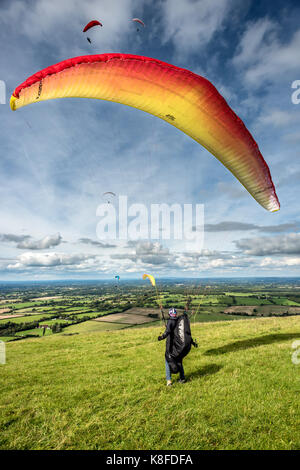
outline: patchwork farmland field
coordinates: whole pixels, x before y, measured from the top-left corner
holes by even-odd
[[[224,313],[229,314],[233,314],[244,313],[248,315],[261,316],[275,316],[287,314],[288,315],[300,315],[300,307],[281,306],[277,305],[265,305],[261,306],[234,306],[224,309]]]
[[[48,325],[47,335],[52,334],[58,334],[73,328],[84,331],[82,324],[86,323],[89,330],[94,321],[101,328],[114,330],[119,327],[137,328],[158,324],[163,325],[155,293],[150,286],[143,284],[139,285],[125,284],[117,289],[114,283],[100,283],[82,287],[76,284],[72,287],[55,285],[52,290],[48,285],[44,294],[43,287],[31,289],[28,294],[25,288],[23,292],[3,291],[1,300],[3,307],[0,317],[0,336],[25,340],[33,335],[36,328],[36,335],[40,336],[42,331],[39,327],[43,325]],[[275,316],[298,315],[300,311],[300,292],[281,285],[264,287],[255,285],[242,290],[240,285],[231,283],[232,289],[222,289],[219,284],[198,284],[191,282],[176,284],[169,282],[159,287],[159,300],[163,306],[166,318],[169,306],[175,307],[180,315],[187,303],[192,322],[201,322],[241,320],[251,317],[260,316]]]
[[[69,326],[63,329],[63,331],[58,334],[63,335],[68,334],[72,334],[76,333],[77,334],[94,332],[101,331],[109,331],[121,329],[126,328],[127,325],[114,322],[110,323],[102,322],[98,322],[93,320],[89,320],[82,323]]]

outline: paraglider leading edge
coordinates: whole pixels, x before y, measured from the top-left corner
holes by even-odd
[[[33,75],[15,89],[10,102],[11,109],[14,110],[32,103],[50,99],[69,97],[79,97],[100,99],[117,102],[140,109],[161,118],[188,135],[214,155],[241,183],[260,205],[272,212],[279,210],[280,206],[269,169],[254,139],[242,121],[233,111],[210,81],[188,70],[152,58],[128,54],[102,54],[83,56],[72,58],[46,68]]]

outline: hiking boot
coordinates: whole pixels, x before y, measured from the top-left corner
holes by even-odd
[[[167,382],[167,386],[171,386],[172,384],[172,383],[169,379]]]
[[[179,379],[178,382],[181,383],[186,383],[186,379]]]

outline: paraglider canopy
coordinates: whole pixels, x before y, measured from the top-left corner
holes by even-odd
[[[115,278],[116,279],[120,280],[120,276],[118,275],[116,275]]]
[[[134,18],[131,20],[135,23],[137,23],[143,26],[144,27],[145,27],[145,23],[141,20],[138,18]],[[139,31],[139,28],[137,28],[137,31]]]
[[[101,23],[97,20],[93,20],[91,21],[84,27],[83,32],[85,32],[89,30],[91,28],[95,26],[101,26],[101,27],[103,26],[102,23]]]
[[[147,277],[150,281],[153,287],[154,286],[156,285],[156,282],[154,276],[149,274],[144,274],[143,276],[143,280],[147,279]]]
[[[101,54],[71,58],[49,67],[34,74],[16,88],[10,100],[11,109],[16,110],[31,103],[36,103],[50,99],[75,97],[94,98],[122,103],[152,114],[166,121],[188,135],[214,155],[240,182],[258,202],[266,209],[273,212],[279,210],[280,206],[268,166],[263,157],[256,142],[241,120],[234,112],[212,84],[206,79],[188,70],[152,58],[126,54]]]
[[[108,204],[110,204],[112,201],[115,196],[116,198],[116,194],[112,192],[105,192],[104,194],[103,192],[103,197]]]
[[[132,21],[140,24],[144,27],[145,27],[145,23],[141,20],[138,18],[133,18]]]

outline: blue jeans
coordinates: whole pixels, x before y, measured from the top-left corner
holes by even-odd
[[[171,381],[171,373],[169,365],[167,361],[168,360],[165,360],[166,378],[167,381]],[[181,362],[179,370],[180,378],[182,380],[184,380],[185,379],[184,370],[182,363]]]

